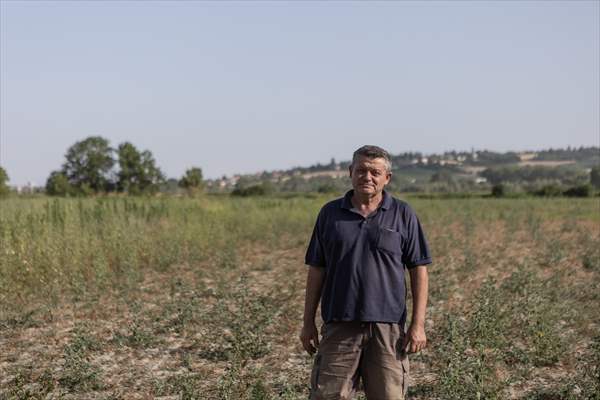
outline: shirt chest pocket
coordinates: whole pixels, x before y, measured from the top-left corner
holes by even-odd
[[[377,249],[395,255],[401,255],[402,251],[402,233],[387,228],[381,227],[378,230],[378,235],[377,239],[376,244]]]

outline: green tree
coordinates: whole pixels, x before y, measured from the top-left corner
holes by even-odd
[[[231,193],[232,196],[239,196],[243,197],[254,196],[263,196],[271,194],[273,191],[273,185],[269,182],[262,182],[264,183],[249,186],[245,187],[236,187]]]
[[[204,185],[202,173],[201,169],[197,167],[193,167],[186,170],[179,182],[179,186],[189,190],[193,190],[198,191],[202,190]]]
[[[62,171],[53,171],[48,178],[45,186],[46,194],[54,196],[65,196],[73,194],[74,190],[67,177]]]
[[[9,187],[8,187],[7,183],[9,180],[8,174],[4,168],[0,167],[0,197],[2,197],[8,195],[9,191]]]
[[[531,166],[520,167],[516,166],[508,166],[510,167],[489,168],[481,172],[481,176],[485,177],[490,183],[494,184],[510,182],[515,183],[533,183],[537,181],[553,181],[568,185],[580,185],[585,183],[589,179],[586,173],[583,169],[576,166],[561,166],[557,167]]]
[[[120,144],[117,151],[118,155],[118,162],[120,170],[117,175],[117,190],[132,194],[137,194],[150,192],[154,192],[158,189],[158,185],[164,181],[164,175],[156,165],[154,158],[151,152],[146,150],[140,153],[134,145],[128,142]]]
[[[595,165],[597,166],[592,167],[590,174],[590,183],[596,188],[600,189],[600,165]]]
[[[143,190],[155,192],[158,188],[160,183],[164,182],[165,177],[161,170],[156,166],[156,162],[151,152],[146,150],[141,153],[142,179],[140,180]]]
[[[503,197],[505,196],[507,191],[505,185],[501,184],[497,184],[492,187],[492,191],[491,193],[493,197]]]
[[[435,183],[439,182],[446,183],[454,183],[455,179],[451,172],[447,170],[443,169],[441,169],[433,174],[430,179],[430,182]]]
[[[109,191],[111,188],[110,172],[114,164],[113,154],[114,150],[110,146],[108,140],[98,136],[91,136],[81,141],[77,142],[68,149],[66,155],[66,161],[63,167],[62,171],[68,179],[71,185],[80,192],[86,193],[91,192]]]
[[[589,197],[593,194],[593,190],[590,184],[584,184],[586,185],[581,185],[573,187],[570,188],[563,192],[564,195],[570,197]]]
[[[539,190],[532,192],[536,195],[546,197],[550,197],[561,196],[563,193],[563,191],[559,185],[553,184],[543,185]]]

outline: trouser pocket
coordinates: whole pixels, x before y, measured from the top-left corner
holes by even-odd
[[[318,387],[319,377],[321,364],[322,354],[317,353],[314,360],[313,367],[311,374],[310,387],[310,399],[314,400],[317,398],[315,397]]]
[[[403,372],[403,396],[406,396],[408,390],[409,382],[409,362],[408,357],[405,352],[403,359],[402,357],[401,361]]]
[[[403,346],[404,340],[406,334],[401,326],[399,324],[393,328],[397,329],[397,335],[398,333],[396,344],[396,359],[400,362],[402,370],[402,395],[406,396],[409,384],[409,365],[408,354],[405,350]]]

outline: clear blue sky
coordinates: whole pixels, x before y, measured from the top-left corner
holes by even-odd
[[[168,177],[179,177],[189,166],[200,166],[207,177],[254,172],[350,158],[354,149],[363,144],[379,144],[393,153],[408,151],[437,152],[452,150],[487,149],[501,151],[600,144],[600,1],[542,2],[218,2],[121,2],[15,1],[1,0],[0,163],[8,172],[12,184],[43,183],[51,171],[61,167],[67,147],[91,134],[105,136],[115,147],[124,140],[151,151]]]

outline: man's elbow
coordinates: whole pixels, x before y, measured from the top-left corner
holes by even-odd
[[[309,277],[313,278],[316,280],[321,280],[324,278],[325,274],[325,268],[323,267],[316,266],[312,265],[308,265],[309,267],[308,273]]]
[[[413,276],[414,277],[416,278],[421,277],[427,278],[428,274],[428,270],[426,265],[419,265],[408,269],[412,279]]]

